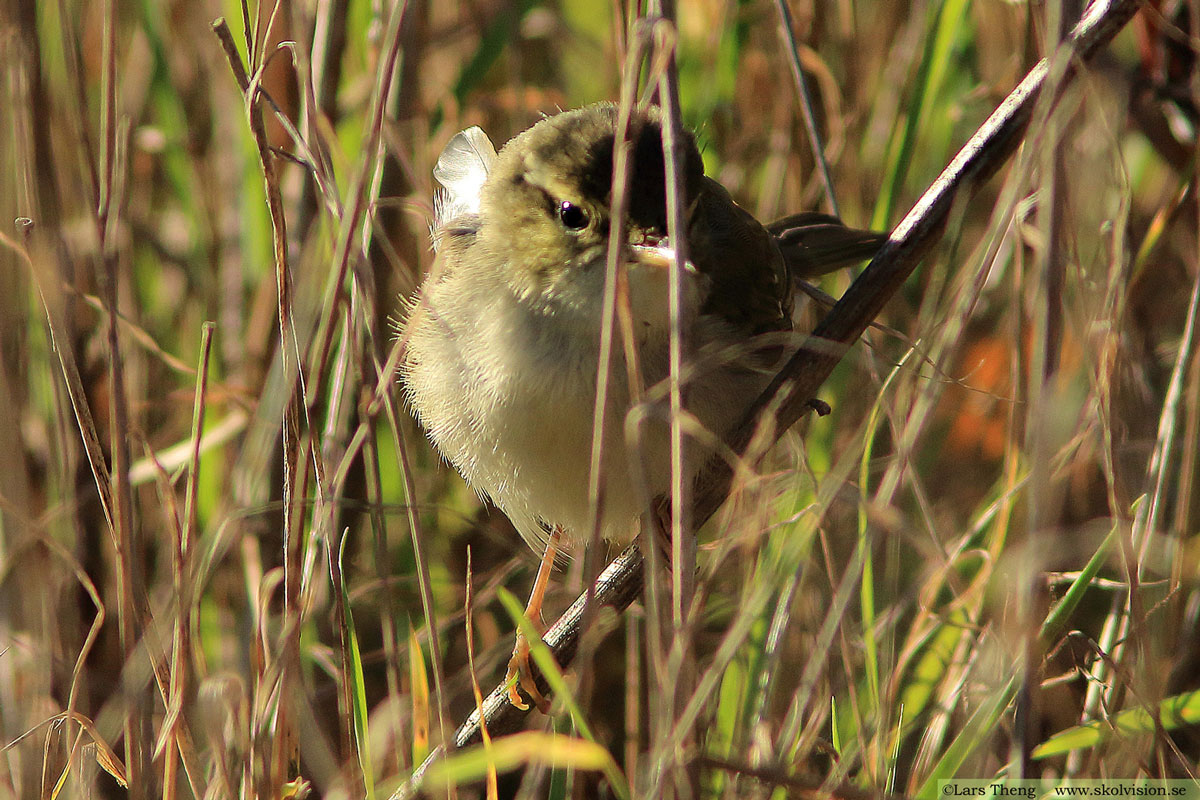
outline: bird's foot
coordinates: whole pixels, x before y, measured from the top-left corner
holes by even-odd
[[[518,632],[511,660],[509,662],[505,680],[508,685],[508,695],[512,705],[523,711],[528,710],[529,706],[521,694],[522,690],[543,714],[548,714],[551,705],[549,700],[539,690],[533,677],[530,656],[531,651],[529,642],[523,633]]]

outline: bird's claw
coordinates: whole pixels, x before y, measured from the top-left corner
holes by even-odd
[[[530,661],[530,645],[524,634],[518,632],[511,660],[508,665],[505,681],[508,686],[508,697],[513,706],[523,711],[529,710],[529,705],[520,694],[522,690],[543,714],[548,714],[551,706],[550,700],[541,693],[533,677]]]

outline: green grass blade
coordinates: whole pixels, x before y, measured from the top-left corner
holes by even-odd
[[[375,796],[374,777],[370,759],[369,708],[366,698],[362,660],[346,582],[342,580],[341,585],[342,597],[344,605],[347,642],[349,649],[350,674],[345,677],[351,681],[353,706],[352,710],[357,754],[367,800],[374,800]],[[343,560],[348,535],[343,535],[338,554],[339,566]]]
[[[1155,733],[1156,721],[1143,706],[1121,712],[1107,720],[1097,720],[1059,732],[1032,750],[1033,759],[1043,759],[1065,754],[1075,750],[1095,747],[1113,736],[1129,736]],[[1163,699],[1157,706],[1157,725],[1167,732],[1186,726],[1200,723],[1200,690]]]

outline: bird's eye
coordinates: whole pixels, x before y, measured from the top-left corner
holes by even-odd
[[[588,215],[582,208],[568,201],[562,201],[558,208],[558,215],[561,222],[566,229],[576,231],[581,230],[587,226],[588,222]]]

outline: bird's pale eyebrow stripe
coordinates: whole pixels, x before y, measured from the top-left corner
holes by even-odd
[[[544,207],[546,211],[551,218],[557,217],[559,207],[563,202],[567,202],[577,205],[584,205],[578,202],[565,193],[557,193],[533,179],[531,175],[527,174],[524,177],[524,182],[536,189],[540,192],[544,200]]]
[[[531,153],[524,158],[524,169],[517,173],[525,182],[541,191],[547,198],[549,212],[554,216],[560,203],[565,201],[582,206],[587,205],[579,195],[578,189],[574,189],[567,183],[556,178],[550,171],[544,161]]]

